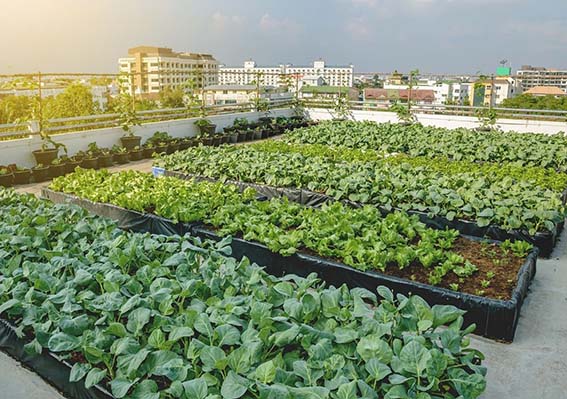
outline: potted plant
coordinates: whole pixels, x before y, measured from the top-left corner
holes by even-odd
[[[0,186],[6,187],[10,187],[13,185],[14,181],[14,176],[11,170],[7,167],[1,166],[0,169]]]
[[[129,163],[129,151],[124,147],[120,147],[116,145],[112,147],[112,152],[114,156],[114,162],[115,162],[119,164],[124,164]]]
[[[56,159],[52,161],[50,166],[49,167],[49,175],[52,179],[53,178],[64,175],[66,171],[64,161],[60,158],[56,158]]]
[[[66,158],[65,167],[66,173],[70,173],[74,172],[76,168],[81,166],[82,160],[81,156],[79,155],[75,155],[70,157]]]
[[[152,142],[147,142],[142,146],[143,156],[144,158],[148,159],[152,158],[153,153],[156,151],[156,147],[154,143]]]
[[[23,184],[27,184],[30,182],[31,176],[31,170],[27,168],[19,167],[15,165],[12,165],[14,166],[10,168],[13,174],[14,178],[14,184],[18,185]]]
[[[253,130],[253,139],[255,140],[259,140],[262,138],[263,134],[263,129],[260,125]]]
[[[62,147],[66,153],[67,151],[66,146],[51,139],[49,135],[43,132],[39,132],[43,142],[40,150],[36,150],[32,151],[32,152],[37,164],[51,165],[49,164],[58,157],[59,151]]]
[[[128,151],[132,150],[135,147],[141,145],[141,137],[134,134],[133,127],[141,124],[135,109],[133,100],[129,94],[122,94],[118,102],[118,110],[120,125],[125,134],[120,139],[122,146]]]
[[[143,151],[141,147],[137,146],[129,152],[129,157],[130,161],[138,161],[142,159],[143,159]]]
[[[100,148],[98,154],[98,166],[102,168],[105,168],[112,167],[114,163],[113,160],[114,157],[110,149],[106,148]]]
[[[167,154],[168,147],[168,143],[166,142],[158,142],[155,148],[155,152],[159,154]]]
[[[38,164],[32,168],[32,172],[33,178],[36,183],[41,182],[43,182],[49,179],[49,167],[42,164]]]
[[[216,125],[211,122],[210,120],[203,118],[202,118],[195,121],[194,124],[198,127],[199,131],[202,136],[213,136],[216,130]]]
[[[416,122],[417,120],[415,116],[411,111],[409,107],[403,104],[399,103],[395,103],[394,105],[390,106],[389,110],[396,113],[398,120],[400,125],[404,126],[408,126]]]
[[[171,139],[168,141],[168,145],[167,154],[171,154],[179,150],[180,146],[180,144],[179,140],[175,139]]]
[[[85,169],[97,169],[98,167],[98,157],[96,153],[92,151],[80,151],[76,154],[81,158],[81,164],[80,166]]]
[[[496,124],[497,120],[497,114],[495,110],[490,108],[484,108],[475,110],[475,114],[478,120],[479,126],[476,131],[486,132],[496,130],[499,128]]]

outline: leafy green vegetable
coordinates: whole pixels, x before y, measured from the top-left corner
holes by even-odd
[[[155,162],[166,169],[217,179],[221,181],[233,180],[257,183],[280,187],[294,187],[323,193],[337,200],[380,206],[386,209],[396,208],[424,212],[431,216],[441,216],[451,220],[456,218],[475,221],[479,226],[496,225],[506,230],[515,229],[526,229],[532,235],[539,231],[553,231],[556,224],[565,219],[566,209],[562,202],[561,193],[555,189],[563,184],[567,175],[543,171],[535,172],[523,171],[519,168],[503,167],[501,172],[494,172],[499,166],[488,166],[470,167],[466,164],[455,166],[450,161],[418,160],[406,157],[391,157],[375,160],[365,152],[357,159],[356,150],[347,150],[343,155],[340,149],[322,150],[323,146],[305,150],[304,146],[291,145],[276,143],[250,146],[198,147],[164,157]]]
[[[431,396],[470,399],[478,397],[485,388],[485,369],[479,365],[483,354],[468,347],[467,335],[474,327],[462,331],[462,312],[452,307],[430,307],[420,298],[399,296],[395,302],[386,287],[378,289],[385,297],[379,300],[375,294],[356,289],[324,287],[315,276],[278,278],[268,275],[259,266],[223,256],[225,243],[202,242],[190,237],[169,237],[123,232],[107,220],[91,216],[76,207],[54,204],[0,189],[0,304],[17,301],[13,306],[4,307],[1,316],[17,320],[24,332],[45,348],[55,348],[63,358],[84,358],[83,364],[73,366],[72,380],[85,380],[85,385],[104,384],[119,398],[143,399],[174,398],[319,398],[390,397],[402,391],[411,397]],[[443,314],[446,320],[454,320],[445,328],[429,327],[424,330],[417,327],[434,314]],[[338,343],[333,340],[339,327],[343,335],[348,328],[359,334],[353,341]],[[178,254],[181,260],[166,265],[165,261]],[[228,325],[238,331],[238,341],[233,329],[220,329]],[[69,327],[76,336],[62,332]],[[114,262],[127,256],[128,262]]]

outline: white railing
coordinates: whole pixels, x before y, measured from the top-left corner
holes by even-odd
[[[526,119],[537,120],[558,121],[567,122],[567,111],[555,110],[523,109],[500,107],[491,108],[496,112],[498,118]],[[451,115],[476,117],[476,110],[486,110],[486,107],[474,106],[445,105],[427,104],[412,104],[411,109],[414,113],[419,114]],[[390,111],[390,104],[372,100],[363,101],[355,100],[350,100],[347,105],[349,110],[356,110],[386,112]],[[337,99],[317,98],[315,99],[304,99],[304,106],[310,108],[322,108],[334,110],[337,106]]]
[[[250,112],[256,110],[256,104],[253,102],[246,103],[209,105],[204,107],[159,109],[140,111],[136,112],[141,123],[158,122],[196,117],[202,115],[206,118],[211,116],[243,112]],[[95,115],[81,116],[65,118],[48,119],[45,124],[44,131],[54,134],[76,131],[90,130],[121,126],[120,114],[97,114]],[[36,121],[29,121],[24,123],[16,123],[0,125],[0,140],[19,139],[33,136],[39,134],[39,123]],[[292,104],[292,100],[288,99],[276,99],[268,102],[268,110],[286,108]]]

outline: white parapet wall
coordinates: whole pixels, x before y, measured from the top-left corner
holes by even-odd
[[[497,124],[503,132],[533,133],[554,134],[567,131],[567,122],[546,121],[530,119],[498,119]],[[479,124],[477,117],[450,115],[441,115],[416,113],[417,120],[425,126],[433,126],[452,129],[459,128],[477,128]],[[396,123],[398,119],[395,113],[384,111],[373,111],[355,110],[351,112],[354,119],[359,121],[366,120],[381,123],[391,122]],[[333,118],[332,110],[315,108],[306,110],[311,119],[318,120],[328,120]]]
[[[120,138],[125,132],[119,127],[89,130],[53,135],[53,139],[67,147],[68,154],[72,155],[79,151],[85,151],[89,143],[96,142],[99,147],[109,148],[120,143]],[[35,165],[35,161],[32,152],[41,148],[41,138],[36,135],[29,138],[5,141],[0,141],[0,165],[7,165],[14,164],[24,167],[31,167]],[[198,130],[194,123],[198,118],[188,118],[168,121],[149,123],[134,127],[134,134],[142,137],[142,143],[150,137],[157,131],[164,131],[173,137],[192,137],[197,135]],[[218,133],[224,128],[232,125],[235,118],[245,118],[251,121],[255,121],[264,114],[263,113],[253,112],[226,114],[206,117],[216,125]],[[294,112],[288,109],[271,110],[270,117],[282,116],[290,117]]]

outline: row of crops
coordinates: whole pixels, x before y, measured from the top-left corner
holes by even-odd
[[[525,167],[514,164],[504,165],[419,157],[414,158],[403,155],[384,157],[373,151],[354,150],[347,148],[273,141],[261,145],[214,148],[200,147],[162,158],[156,162],[158,166],[192,175],[204,176],[221,180],[234,180],[280,187],[303,188],[324,194],[336,200],[346,199],[363,204],[375,205],[389,209],[413,210],[426,213],[431,217],[440,216],[449,220],[458,219],[473,221],[480,227],[493,225],[505,230],[522,229],[533,235],[539,232],[552,232],[563,220],[566,212],[563,200],[563,192],[567,186],[567,174],[539,166]],[[301,135],[295,131],[292,136]]]
[[[81,381],[87,387],[100,386],[109,390],[115,398],[146,399],[175,398],[207,399],[270,398],[415,398],[476,398],[485,390],[485,369],[480,365],[483,355],[469,347],[468,335],[475,327],[463,328],[463,312],[451,306],[430,306],[418,296],[405,297],[380,286],[377,293],[358,288],[326,287],[314,276],[277,278],[266,274],[260,266],[230,258],[229,240],[214,243],[190,237],[168,237],[119,231],[114,223],[68,205],[58,205],[3,189],[0,193],[0,316],[14,324],[18,335],[26,340],[25,351],[32,356],[49,350],[71,364],[70,381]],[[185,217],[174,209],[182,203],[173,200],[186,194],[180,201],[194,201],[201,216],[227,205],[239,207],[255,201],[249,194],[240,194],[222,185],[206,184],[198,194],[190,194],[198,186],[167,185],[168,179],[149,181],[141,175],[121,175],[115,178],[126,185],[129,177],[153,192],[136,205],[145,209],[152,193],[160,203],[170,200],[172,209],[160,208],[169,217]],[[134,193],[116,186],[118,195],[109,189],[113,176],[93,171],[76,174],[75,190],[87,191],[86,180],[109,188],[96,200],[136,201],[141,191]],[[396,216],[410,223],[403,228],[394,227],[399,220],[381,223],[394,241],[403,240],[413,234],[427,234],[433,248],[445,240],[449,246],[454,240],[452,232],[433,234],[401,214]],[[68,186],[74,180],[67,176],[53,183]]]
[[[334,259],[362,271],[380,271],[451,289],[501,299],[509,299],[515,285],[515,276],[532,246],[522,241],[507,241],[499,245],[480,243],[461,237],[458,231],[429,229],[416,217],[403,212],[394,212],[383,217],[375,207],[353,208],[337,202],[317,208],[306,207],[281,198],[258,200],[254,190],[248,189],[241,193],[236,187],[219,183],[186,181],[170,177],[155,179],[149,174],[133,171],[113,173],[107,171],[79,170],[73,174],[56,179],[51,185],[51,189],[101,203],[108,203],[139,212],[151,212],[175,222],[200,222],[213,228],[221,236],[238,236],[250,241],[263,243],[272,251],[287,256],[300,251],[308,251],[328,259]],[[497,264],[507,271],[479,270],[476,264],[486,266]]]

